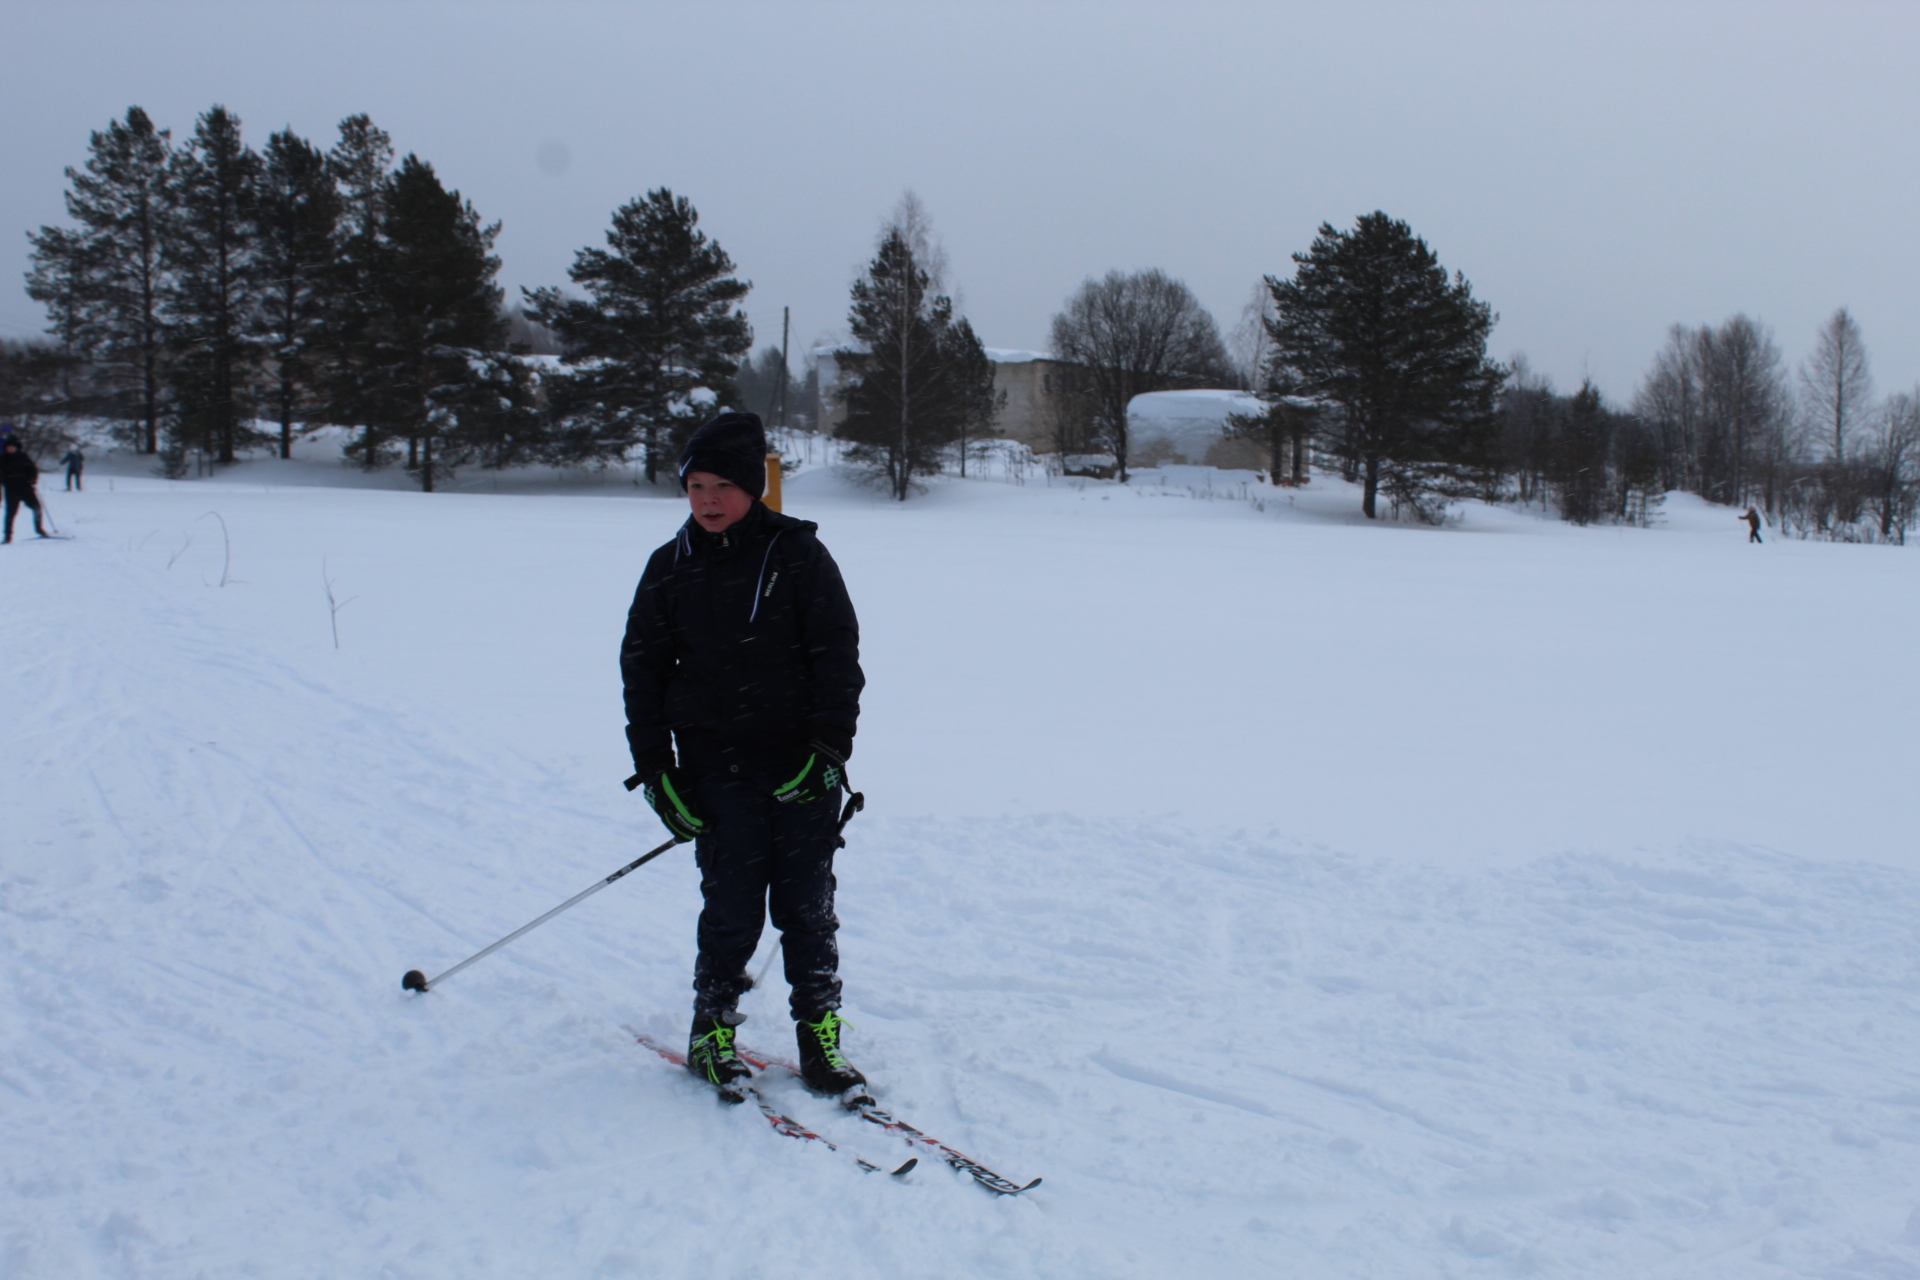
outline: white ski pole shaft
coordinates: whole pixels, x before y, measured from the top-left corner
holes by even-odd
[[[403,989],[424,992],[598,892],[681,842],[677,838],[669,840],[594,884],[588,888],[430,980],[420,970],[410,970],[403,977]]]

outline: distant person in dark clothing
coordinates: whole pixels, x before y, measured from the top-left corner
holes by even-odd
[[[1749,543],[1763,543],[1760,533],[1762,519],[1755,508],[1751,504],[1747,510],[1741,518],[1749,524],[1750,530]]]
[[[39,469],[14,436],[8,435],[0,445],[0,489],[4,494],[4,542],[9,543],[13,540],[13,527],[19,506],[25,505],[32,510],[36,535],[43,538],[49,536],[42,525],[41,505],[36,492]]]
[[[652,553],[632,602],[620,658],[635,785],[675,837],[694,841],[702,892],[688,1067],[735,1101],[734,1081],[751,1074],[735,1048],[736,1002],[752,983],[746,972],[769,914],[780,936],[804,1080],[818,1092],[839,1094],[865,1083],[842,1053],[834,872],[841,796],[863,688],[855,613],[836,563],[815,535],[816,525],[774,512],[763,504],[768,445],[757,415],[725,412],[693,433],[678,469],[692,513],[674,539]]]
[[[83,486],[82,481],[85,459],[80,447],[76,445],[60,460],[66,468],[66,491],[82,490]]]

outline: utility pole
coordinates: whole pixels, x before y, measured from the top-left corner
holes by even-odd
[[[899,323],[900,373],[900,430],[896,472],[894,477],[895,499],[904,502],[908,493],[909,398],[910,393],[909,368],[911,325],[917,314],[917,301],[913,293],[918,262],[909,245],[906,261],[906,270],[900,291],[902,305]]]
[[[788,392],[790,380],[790,368],[788,361],[790,330],[790,307],[783,307],[782,365],[780,372],[778,403],[778,425],[783,431],[787,424]]]

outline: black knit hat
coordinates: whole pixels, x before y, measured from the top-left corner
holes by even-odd
[[[701,471],[717,475],[740,487],[756,499],[761,497],[765,489],[768,447],[761,420],[757,414],[742,412],[724,412],[695,431],[689,439],[681,457],[678,471],[684,490],[690,472]]]

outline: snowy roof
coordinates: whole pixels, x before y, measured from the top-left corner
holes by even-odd
[[[1196,389],[1147,393],[1136,396],[1128,403],[1129,418],[1169,421],[1198,421],[1221,422],[1230,414],[1258,414],[1265,411],[1266,405],[1250,393],[1232,389]]]
[[[1018,349],[984,348],[984,352],[989,361],[998,364],[1028,363],[1056,359],[1048,353]],[[864,344],[845,342],[820,345],[814,348],[815,358],[832,358],[849,353],[864,353],[867,349]]]

